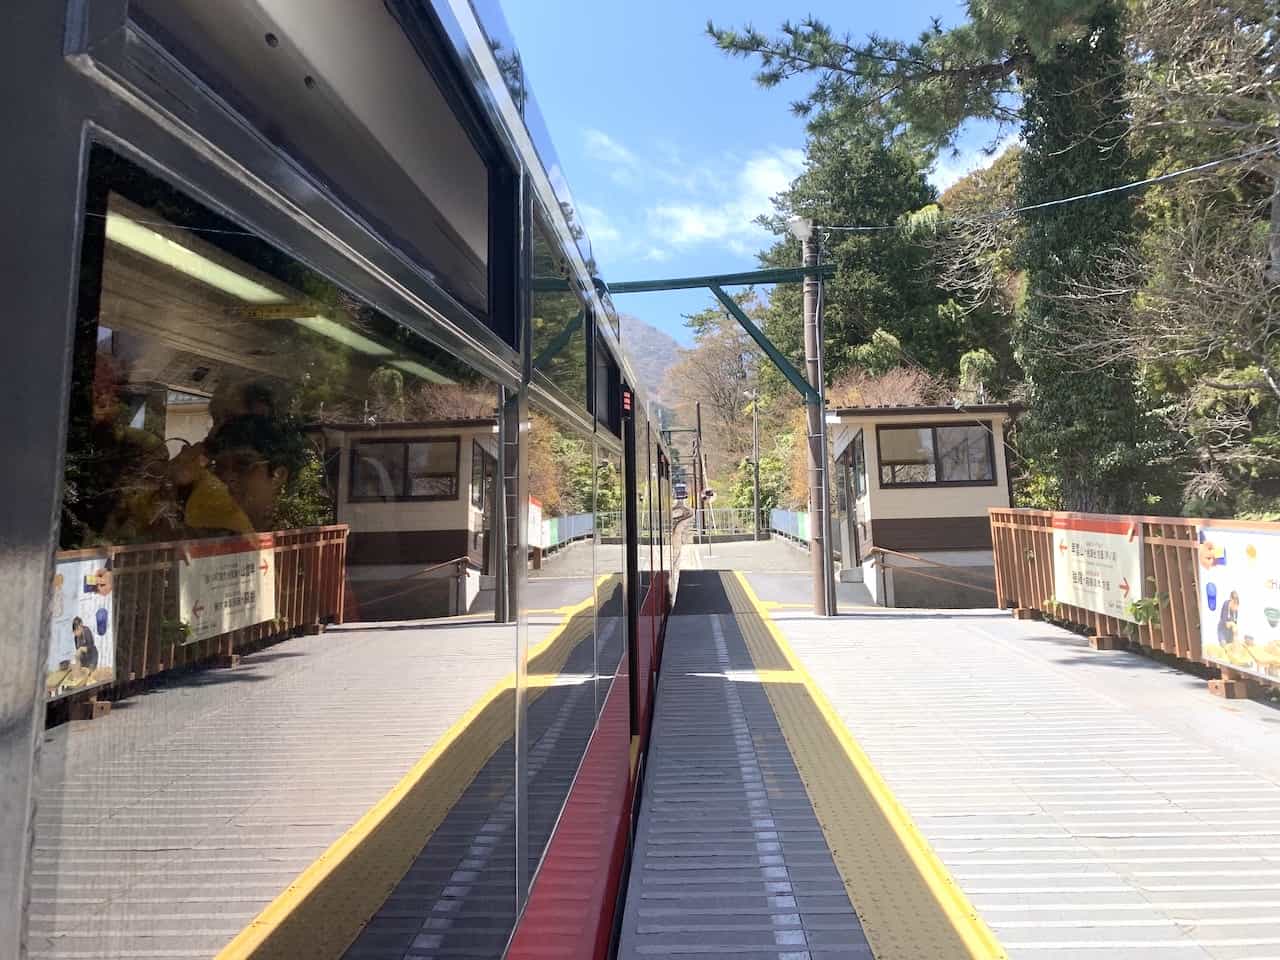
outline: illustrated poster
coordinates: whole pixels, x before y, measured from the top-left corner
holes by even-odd
[[[111,683],[114,679],[115,647],[115,630],[112,593],[113,585],[110,560],[104,556],[56,560],[51,593],[51,633],[46,675],[46,691],[49,699],[56,699]]]
[[[1280,534],[1206,526],[1199,529],[1199,604],[1202,658],[1206,661],[1272,681],[1280,680]]]

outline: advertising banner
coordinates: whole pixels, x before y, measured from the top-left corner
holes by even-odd
[[[1271,681],[1280,680],[1280,533],[1202,526],[1199,531],[1199,606],[1202,659]]]
[[[1134,622],[1127,610],[1128,604],[1141,598],[1143,593],[1141,525],[1137,521],[1055,515],[1053,520],[1054,586],[1056,600],[1104,615]]]
[[[180,564],[179,581],[179,612],[188,629],[184,643],[195,642],[275,619],[276,607],[273,537],[265,534],[231,540],[198,541],[186,544],[186,561]]]
[[[114,680],[115,632],[112,591],[113,585],[110,560],[105,554],[86,556],[77,550],[75,557],[56,558],[51,595],[51,633],[46,675],[46,691],[49,699],[57,699],[107,684]]]

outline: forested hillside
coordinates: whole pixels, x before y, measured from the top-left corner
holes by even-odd
[[[1015,400],[1023,406],[1013,438],[1017,497],[1025,505],[1087,510],[1224,515],[1271,515],[1280,505],[1280,16],[1267,0],[1011,0],[968,0],[968,21],[949,30],[936,25],[917,38],[867,37],[809,19],[786,24],[775,34],[713,23],[709,36],[724,52],[750,62],[761,85],[809,77],[810,93],[793,108],[809,119],[805,171],[774,201],[773,244],[758,255],[762,265],[798,266],[801,250],[784,225],[800,215],[818,224],[824,260],[839,267],[825,294],[827,373],[832,400],[844,403]],[[716,454],[711,477],[735,495],[747,480],[751,402],[743,392],[759,388],[768,504],[803,500],[802,422],[789,385],[745,346],[719,308],[689,319],[697,340],[670,379],[683,385],[675,406],[699,396],[714,408]],[[992,145],[1015,134],[1018,144],[938,196],[925,175],[975,121],[992,131]],[[796,284],[749,295],[751,313],[785,353],[801,361],[801,291]]]

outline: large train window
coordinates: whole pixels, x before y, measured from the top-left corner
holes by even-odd
[[[383,3],[352,6],[348,0],[219,0],[131,0],[130,16],[248,121],[404,253],[424,266],[438,283],[514,345],[509,305],[490,301],[503,295],[511,283],[491,284],[490,269],[514,254],[514,226],[503,213],[517,205],[507,161],[480,124],[470,121],[465,97],[456,89],[428,27],[416,21],[402,25]]]
[[[625,569],[625,526],[623,462],[621,454],[597,444],[595,515],[597,540],[596,551],[597,641],[598,652],[597,711],[602,707],[614,679],[623,670],[622,660],[626,645]]]
[[[356,859],[328,865],[318,909],[276,910],[264,928],[281,956],[311,955],[296,943],[379,943],[388,936],[499,955],[515,921],[515,625],[493,621],[502,550],[491,535],[497,500],[492,468],[477,499],[459,462],[461,449],[483,461],[499,457],[498,388],[423,336],[402,327],[268,242],[113,152],[94,146],[89,163],[66,443],[61,532],[50,605],[49,707],[36,869],[65,879],[42,894],[34,954],[64,948],[87,955],[145,956],[170,940],[192,955],[216,956],[279,896],[319,882],[308,866],[344,836],[362,851]],[[99,714],[92,701],[118,703],[87,728],[59,720]],[[475,869],[458,877],[460,849]]]
[[[601,572],[596,554],[599,503],[612,506],[612,463],[596,457],[594,439],[559,422],[550,412],[534,408],[527,437],[530,559],[522,610],[528,624],[527,696],[529,869],[531,875],[541,861],[596,723],[596,584]]]
[[[621,390],[620,369],[602,338],[597,332],[595,336],[595,348],[593,352],[593,411],[597,422],[616,436],[621,435]]]
[[[533,372],[562,393],[576,407],[587,408],[587,306],[576,290],[569,266],[549,225],[538,214],[533,233],[533,299],[531,325],[531,348]]]

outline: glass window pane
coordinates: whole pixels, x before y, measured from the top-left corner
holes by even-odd
[[[484,503],[485,493],[484,452],[479,443],[473,441],[472,450],[471,483],[471,497],[472,505],[478,508]]]
[[[340,0],[265,4],[209,3],[204,0],[132,0],[130,13],[144,28],[318,180],[345,199],[407,255],[426,265],[445,288],[484,317],[489,312],[488,293],[490,170],[391,10],[377,4],[353,18]],[[263,35],[274,36],[277,45],[268,48]]]
[[[860,497],[866,494],[867,490],[866,461],[865,455],[864,434],[860,432],[854,442],[854,456],[855,486],[856,496]]]
[[[597,712],[601,708],[619,669],[626,646],[626,629],[624,595],[625,555],[622,460],[620,456],[598,447],[598,470],[596,484],[596,513],[597,639],[598,655]]]
[[[412,791],[435,815],[398,830],[364,860],[374,872],[344,891],[351,918],[310,914],[320,936],[362,955],[396,937],[434,936],[441,952],[500,956],[515,921],[515,626],[493,621],[496,576],[483,574],[495,538],[475,537],[489,522],[463,498],[433,503],[402,499],[409,454],[423,471],[445,462],[456,493],[458,443],[494,443],[499,386],[256,235],[123,158],[94,146],[89,160],[68,415],[60,537],[51,592],[52,657],[47,665],[48,727],[44,735],[35,870],[51,877],[81,876],[104,895],[86,910],[83,883],[50,883],[41,906],[41,942],[124,957],[146,957],[170,941],[191,955],[215,956],[453,731],[443,754]],[[93,696],[119,705],[90,725],[66,723],[75,705]],[[467,882],[457,881],[459,850],[470,850]],[[199,924],[174,923],[195,909]]]
[[[573,406],[585,408],[587,404],[587,355],[586,342],[587,320],[584,303],[570,287],[570,269],[552,232],[540,216],[535,218],[533,258],[534,281],[531,326],[531,349],[533,370],[562,393]]]
[[[405,460],[405,446],[399,443],[364,443],[354,448],[352,475],[352,497],[360,499],[373,498],[392,500],[402,497]]]
[[[892,428],[879,431],[880,458],[882,463],[909,464],[927,464],[933,462],[932,434],[930,428]]]
[[[881,470],[882,482],[886,484],[923,483],[936,482],[936,473],[934,465],[930,464],[912,464],[882,465]]]
[[[522,612],[528,623],[528,665],[527,722],[529,757],[529,858],[527,867],[531,876],[548,844],[588,743],[596,718],[596,589],[597,563],[594,546],[597,522],[595,515],[597,465],[592,438],[566,427],[548,413],[535,409],[530,418],[527,465],[530,502],[530,559]]]
[[[408,444],[408,496],[452,499],[457,497],[457,466],[459,442],[455,439]]]
[[[937,427],[937,437],[941,476],[943,482],[975,482],[990,481],[994,479],[994,466],[991,461],[990,432],[985,426]]]

